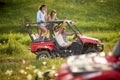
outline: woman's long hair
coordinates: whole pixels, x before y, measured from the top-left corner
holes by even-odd
[[[39,10],[43,10],[41,9],[47,5],[44,4],[42,5],[37,9]]]
[[[56,13],[56,11],[57,10],[53,9],[50,14],[51,17],[52,15],[52,13]]]

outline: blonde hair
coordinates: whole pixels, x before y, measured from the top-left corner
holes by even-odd
[[[52,13],[56,13],[56,11],[57,10],[53,9],[50,14],[51,17]]]

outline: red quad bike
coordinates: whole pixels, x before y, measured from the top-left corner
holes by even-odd
[[[54,79],[57,80],[120,80],[120,58],[119,60],[120,56],[120,38],[113,50],[111,55],[104,56],[96,55],[92,56],[92,54],[87,54],[87,56],[84,55],[74,56],[69,57],[66,63],[63,64],[60,68],[58,72],[58,76]]]
[[[63,47],[59,46],[57,42],[54,37],[54,32],[55,34],[54,27],[57,26],[58,26],[63,23],[64,20],[54,20],[46,22],[49,24],[48,26],[51,33],[49,34],[52,35],[52,39],[51,40],[47,40],[43,42],[42,41],[38,41],[38,39],[34,39],[30,30],[32,26],[33,29],[33,25],[35,27],[34,25],[38,23],[27,23],[26,28],[29,34],[32,41],[31,46],[30,44],[31,52],[32,52],[36,54],[37,55],[36,57],[37,59],[51,57],[55,57],[59,56],[62,57],[66,57],[71,55],[75,55],[86,54],[92,52],[102,52],[104,48],[103,46],[104,46],[102,42],[99,40],[95,38],[85,37],[87,36],[83,35],[82,34],[79,30],[77,26],[75,25],[73,21],[69,20],[67,21],[65,25],[66,25],[67,29],[70,29],[67,31],[71,31],[69,32],[74,33],[75,37],[74,35],[74,40],[71,46],[69,47]]]

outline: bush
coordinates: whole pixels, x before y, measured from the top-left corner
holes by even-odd
[[[20,42],[15,39],[16,38],[15,35],[14,36],[11,32],[8,36],[8,42],[2,41],[4,42],[0,44],[0,49],[1,53],[14,54],[24,54],[29,53],[28,49],[26,49],[26,45],[21,44]]]

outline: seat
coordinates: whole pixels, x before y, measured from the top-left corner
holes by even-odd
[[[65,50],[69,48],[67,47],[63,47],[59,45],[55,38],[54,37],[54,42],[55,46],[61,50]]]
[[[42,39],[44,37],[39,38],[41,39],[39,41],[37,36],[33,34],[29,34],[30,37],[32,41],[33,42],[37,43],[38,42],[43,42]],[[52,40],[49,40],[51,39],[45,38],[44,42],[48,42]]]

